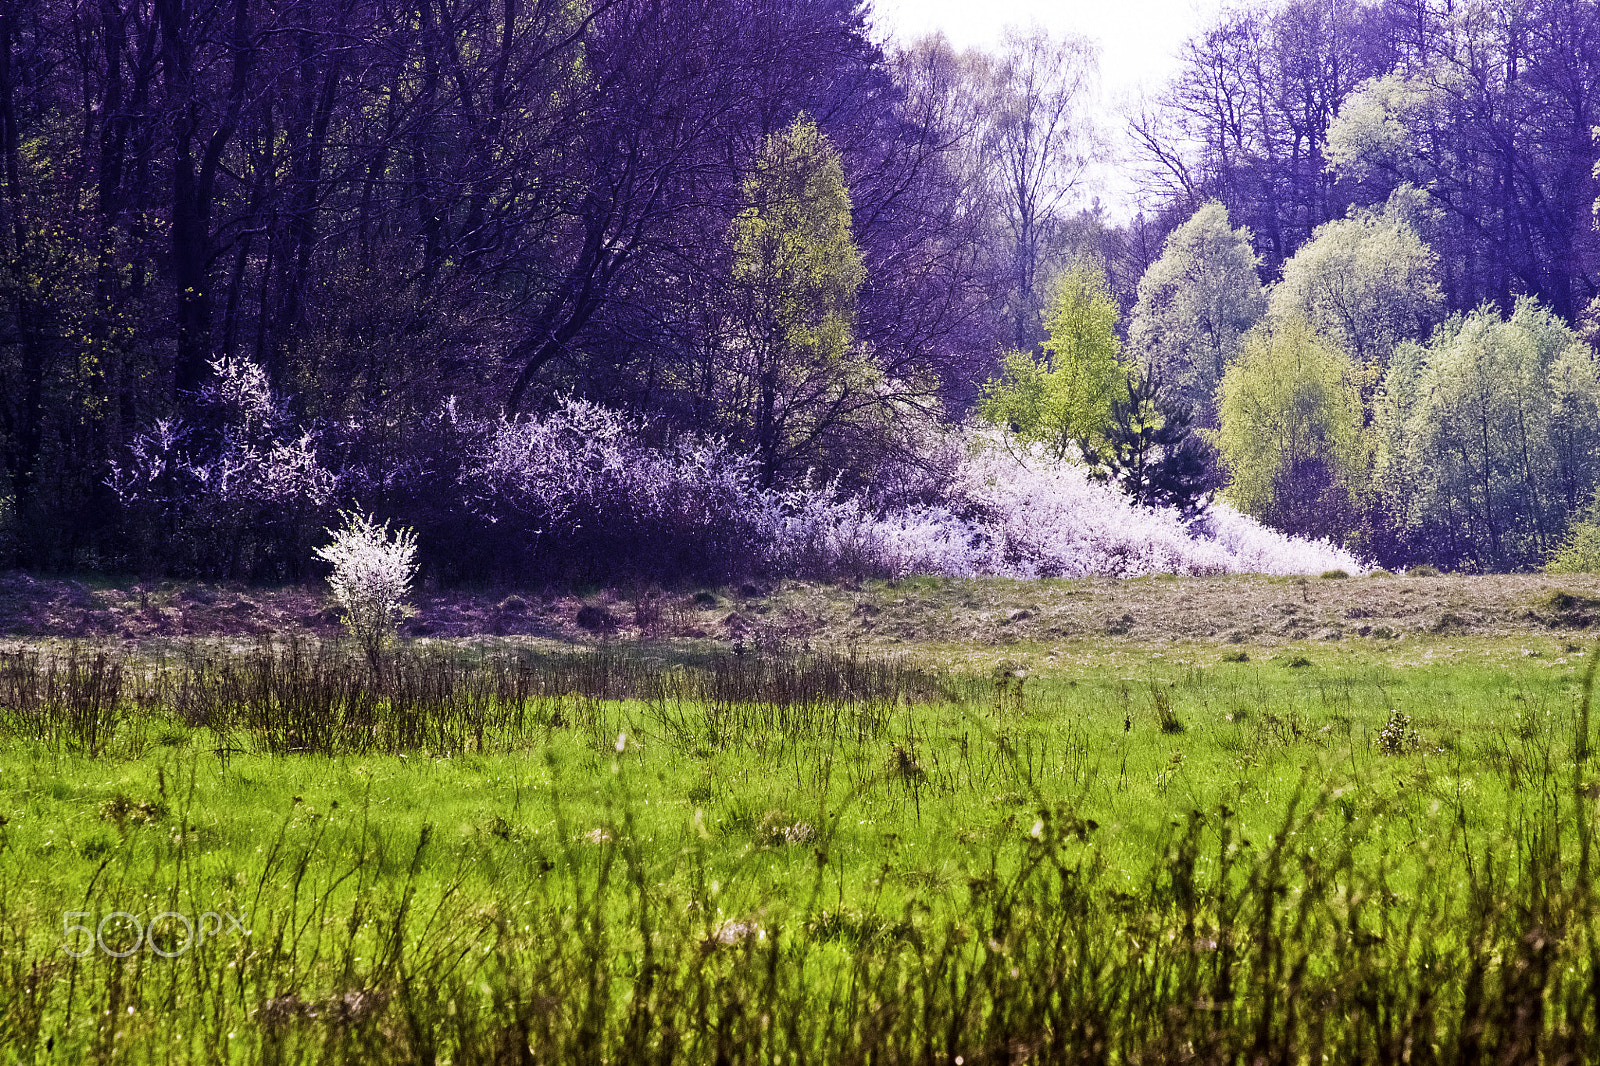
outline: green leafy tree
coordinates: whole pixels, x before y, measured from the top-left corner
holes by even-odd
[[[1551,556],[1544,568],[1547,574],[1586,574],[1600,572],[1600,525],[1591,520],[1573,522],[1564,539]]]
[[[1318,227],[1312,238],[1284,263],[1281,282],[1271,290],[1270,311],[1278,318],[1301,318],[1322,336],[1349,353],[1363,372],[1368,398],[1401,341],[1423,338],[1439,317],[1444,299],[1435,275],[1436,257],[1411,227],[1395,218],[1374,216],[1337,220]]]
[[[1550,423],[1551,445],[1556,464],[1557,491],[1568,512],[1576,512],[1600,481],[1600,358],[1589,343],[1575,342],[1564,347],[1552,365],[1549,375],[1552,410]]]
[[[1224,493],[1237,507],[1287,532],[1344,538],[1356,529],[1368,462],[1356,373],[1348,354],[1318,336],[1299,318],[1286,318],[1252,332],[1222,380],[1218,447],[1231,479]]]
[[[1600,572],[1600,496],[1590,500],[1570,525],[1565,536],[1551,553],[1544,566],[1544,572],[1551,574],[1579,574]]]
[[[1421,134],[1447,120],[1444,111],[1447,96],[1435,73],[1431,78],[1413,78],[1394,73],[1368,79],[1345,99],[1328,130],[1325,156],[1330,172],[1341,178],[1360,181],[1379,180],[1387,176],[1416,187],[1429,181],[1428,150]]]
[[[1368,513],[1373,541],[1370,547],[1378,559],[1401,566],[1406,560],[1405,541],[1406,513],[1417,490],[1421,473],[1416,468],[1417,459],[1408,441],[1413,414],[1420,400],[1421,380],[1429,349],[1413,341],[1398,345],[1374,396],[1370,429],[1373,443],[1373,494]]]
[[[865,274],[862,257],[853,240],[850,199],[837,152],[812,120],[801,114],[786,133],[768,138],[743,188],[744,207],[732,223],[733,272],[739,323],[725,405],[736,432],[760,460],[763,483],[769,486],[786,474],[803,472],[829,434],[864,416],[877,404],[881,374],[857,351],[852,334],[857,295]]]
[[[1216,426],[1216,392],[1226,367],[1236,357],[1243,335],[1258,322],[1267,307],[1248,230],[1231,228],[1227,209],[1218,201],[1209,201],[1167,238],[1161,257],[1149,267],[1140,282],[1129,330],[1130,345],[1143,367],[1163,380],[1180,401],[1190,406],[1201,424]]]
[[[1066,459],[1081,442],[1101,442],[1113,419],[1115,402],[1126,385],[1116,328],[1118,309],[1103,270],[1091,261],[1079,260],[1061,275],[1044,319],[1048,337],[1041,357],[1013,350],[1002,358],[1002,375],[987,385],[979,414],[987,420],[1010,429],[1021,443],[1040,446],[1057,462]]]
[[[1598,384],[1593,354],[1561,319],[1532,299],[1524,297],[1507,320],[1487,305],[1440,328],[1429,345],[1400,442],[1385,442],[1385,453],[1405,449],[1410,483],[1391,495],[1406,503],[1403,519],[1413,553],[1442,562],[1488,571],[1534,565],[1543,560],[1561,536],[1570,513],[1593,491],[1600,424],[1594,411]]]

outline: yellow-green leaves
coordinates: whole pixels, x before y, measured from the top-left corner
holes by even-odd
[[[857,293],[865,275],[861,256],[853,241],[850,200],[837,154],[813,121],[802,114],[785,134],[768,138],[755,169],[743,183],[745,206],[733,223],[734,278],[758,304],[774,334],[768,339],[795,354],[803,353],[830,361],[841,361],[849,347]]]
[[[1407,521],[1446,547],[1439,557],[1461,554],[1485,569],[1522,565],[1547,555],[1563,522],[1562,512],[1581,502],[1592,487],[1597,427],[1592,398],[1598,389],[1592,355],[1560,318],[1531,300],[1521,299],[1508,320],[1488,304],[1440,328],[1428,348],[1404,435],[1412,478],[1405,499]]]
[[[745,205],[730,228],[738,327],[725,406],[726,418],[760,459],[764,484],[771,485],[783,472],[802,473],[813,462],[824,439],[845,424],[864,416],[881,376],[874,365],[857,351],[852,334],[857,294],[865,275],[862,257],[853,240],[850,199],[837,153],[813,121],[801,114],[786,133],[768,138],[743,188]]]
[[[1437,258],[1412,228],[1398,219],[1375,216],[1335,220],[1318,227],[1313,236],[1283,265],[1281,282],[1271,291],[1270,312],[1279,318],[1298,317],[1309,323],[1321,337],[1347,351],[1375,383],[1401,342],[1421,339],[1438,320],[1445,301],[1436,277]]]
[[[987,385],[979,414],[988,421],[1011,428],[1021,442],[1042,446],[1054,459],[1063,460],[1076,442],[1098,440],[1112,419],[1112,404],[1126,380],[1115,329],[1118,311],[1103,271],[1093,263],[1078,261],[1062,275],[1044,320],[1048,335],[1042,359],[1016,350],[1003,356],[1001,377]]]
[[[1225,206],[1214,200],[1203,205],[1168,237],[1161,256],[1141,278],[1129,330],[1130,347],[1142,366],[1154,374],[1194,411],[1202,424],[1215,425],[1216,391],[1226,367],[1236,356],[1244,334],[1260,320],[1266,305],[1248,229],[1233,229]]]
[[[1289,317],[1252,332],[1222,379],[1218,446],[1232,479],[1225,495],[1242,510],[1287,530],[1338,529],[1340,513],[1349,517],[1368,468],[1362,409],[1354,368],[1348,354],[1320,339],[1301,319]]]

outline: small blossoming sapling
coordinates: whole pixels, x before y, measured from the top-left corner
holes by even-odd
[[[344,611],[344,622],[365,652],[374,670],[378,669],[381,650],[394,631],[395,625],[409,608],[404,601],[416,572],[416,543],[414,530],[403,528],[391,534],[387,520],[380,525],[375,518],[340,511],[344,524],[339,530],[328,530],[334,542],[316,550],[315,554],[334,568],[328,579],[334,599]]]

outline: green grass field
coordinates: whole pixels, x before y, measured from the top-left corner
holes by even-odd
[[[0,666],[0,1061],[837,1062],[1213,1062],[1594,1061],[1600,1048],[1600,936],[1588,862],[1600,773],[1586,748],[1585,649],[1560,633],[1329,642],[1030,640],[988,650],[931,642],[897,656],[625,643],[562,652],[460,642],[397,650],[379,678],[340,647],[306,644],[110,653],[17,649]]]

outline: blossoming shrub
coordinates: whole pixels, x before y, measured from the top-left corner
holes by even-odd
[[[478,441],[459,473],[459,490],[479,531],[495,544],[510,569],[587,580],[629,574],[659,578],[718,578],[771,569],[780,520],[778,495],[757,488],[755,459],[734,452],[718,439],[681,435],[650,443],[643,423],[586,401],[569,399],[549,415],[464,425],[463,434]]]
[[[1232,572],[1284,575],[1326,573],[1337,569],[1358,575],[1370,567],[1352,553],[1325,540],[1310,540],[1274,530],[1222,503],[1214,506],[1201,521],[1198,532],[1228,552],[1232,559]]]
[[[315,435],[291,424],[260,368],[245,358],[214,361],[212,380],[197,394],[191,419],[162,419],[134,438],[125,457],[112,463],[107,482],[122,504],[139,569],[159,567],[183,573],[278,579],[301,577],[318,530],[330,516],[339,478],[321,462]]]
[[[387,520],[380,526],[373,517],[341,512],[343,527],[329,531],[333,542],[317,549],[315,555],[332,566],[328,581],[333,597],[343,612],[345,624],[365,652],[374,669],[379,665],[381,652],[407,608],[406,599],[417,570],[415,532],[403,528],[391,535]]]
[[[292,428],[257,367],[232,360],[214,365],[215,380],[198,399],[193,423],[160,422],[138,438],[110,479],[147,554],[181,571],[239,576],[297,577],[338,497],[390,514],[419,532],[425,567],[445,580],[738,580],[748,576],[888,576],[912,573],[1057,577],[1100,575],[1359,572],[1362,563],[1340,548],[1277,533],[1221,504],[1187,524],[1174,509],[1139,507],[1114,487],[1093,481],[1084,469],[998,448],[991,439],[947,434],[921,443],[922,455],[884,466],[876,483],[845,492],[838,479],[776,491],[760,487],[757,463],[716,438],[660,433],[642,421],[572,397],[545,415],[491,419],[463,415],[448,403],[437,418],[408,428],[400,448],[357,423]]]
[[[960,576],[991,574],[1025,577],[1139,576],[1152,573],[1205,574],[1248,572],[1283,574],[1365,569],[1352,554],[1329,543],[1288,536],[1269,529],[1221,504],[1199,521],[1186,524],[1175,510],[1138,507],[1116,488],[1092,480],[1084,469],[986,447],[981,440],[965,462],[944,505],[909,507],[874,517],[848,502],[828,509],[814,505],[790,520],[789,543],[803,545],[798,568],[826,572],[829,560],[872,561],[874,573],[932,573]]]

